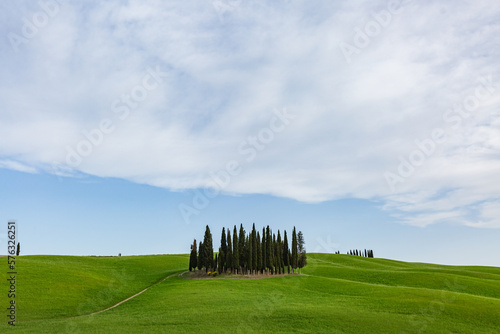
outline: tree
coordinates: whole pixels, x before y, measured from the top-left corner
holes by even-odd
[[[247,257],[246,255],[247,261],[247,270],[251,271],[250,272],[251,274],[253,267],[253,262],[252,264],[253,256],[252,244],[253,244],[252,238],[253,240],[253,235],[251,234],[250,233],[247,237],[246,241],[247,247],[246,246],[247,252]]]
[[[257,238],[256,234],[255,223],[253,223],[252,234],[251,243],[252,245],[251,249],[252,265],[252,269],[254,272],[258,269],[257,262],[257,251],[258,253],[257,246]]]
[[[239,247],[238,237],[236,225],[235,224],[233,231],[233,268],[237,270],[235,271],[238,272],[239,264],[239,251],[238,247]]]
[[[213,247],[212,234],[211,234],[209,226],[207,224],[203,243],[204,247],[205,257],[205,267],[207,272],[210,269],[214,268],[214,258]]]
[[[300,230],[298,236],[298,259],[299,275],[301,272],[301,268],[303,268],[307,263],[307,259],[305,247],[305,243],[304,239],[303,234]]]
[[[271,255],[272,263],[272,273],[275,274],[276,274],[277,266],[276,251],[277,253],[276,244],[276,236],[273,232],[272,247],[271,246],[272,251],[272,257]]]
[[[291,264],[293,272],[294,274],[296,269],[298,265],[297,243],[297,239],[296,230],[295,226],[294,226],[292,234],[292,241],[291,260]]]
[[[280,275],[283,271],[283,261],[282,246],[282,242],[280,232],[278,229],[277,241],[277,245],[276,252],[275,252],[277,256],[277,265],[279,269],[279,273]]]
[[[203,244],[200,240],[199,245],[198,252],[199,252],[197,264],[199,270],[200,270],[204,267],[205,263],[205,251],[203,245]]]
[[[240,224],[239,237],[239,243],[238,247],[239,251],[239,266],[241,272],[241,268],[245,266],[245,231],[242,225],[243,224]]]
[[[227,246],[225,229],[223,226],[221,236],[221,243],[220,247],[224,255],[227,253]],[[222,263],[222,266],[220,266],[219,271],[220,272],[226,271],[225,270],[226,266],[225,261],[225,256],[224,256],[223,256],[220,262]],[[220,258],[221,258],[220,254],[219,257]]]
[[[283,259],[283,263],[288,269],[288,273],[290,273],[290,252],[288,242],[286,229],[284,232],[283,251],[282,249]]]
[[[218,261],[218,272],[219,274],[223,272],[224,270],[224,263],[225,255],[223,249],[222,251],[222,247],[219,248]]]
[[[256,267],[259,272],[262,270],[262,247],[261,240],[259,232],[257,232],[257,260]]]
[[[17,245],[16,256],[19,256],[20,252],[20,242],[18,242]]]
[[[191,246],[191,251],[189,263],[189,271],[192,271],[192,269],[197,267],[197,247],[196,238]]]
[[[266,229],[266,266],[268,270],[268,273],[271,269],[272,265],[272,238],[269,226],[269,224]]]
[[[227,244],[226,263],[226,271],[227,269],[231,270],[231,273],[233,270],[233,261],[232,250],[232,246],[230,230],[228,227],[227,234]]]
[[[264,227],[263,226],[262,235],[261,247],[262,251],[262,264],[261,268],[263,274],[267,267],[267,253],[266,236],[266,232]]]

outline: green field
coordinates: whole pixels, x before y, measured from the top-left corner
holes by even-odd
[[[262,332],[287,333],[293,332],[310,333],[500,333],[500,267],[463,267],[401,262],[344,255],[308,254],[308,266],[302,270],[302,276],[292,276],[263,279],[185,279],[177,275],[187,270],[188,255],[170,255],[115,257],[25,256],[17,258],[17,326],[7,326],[7,280],[2,279],[2,308],[4,313],[0,332],[43,333],[242,333]],[[160,281],[168,275],[172,276],[132,299],[115,308],[98,314],[87,315],[113,305]]]

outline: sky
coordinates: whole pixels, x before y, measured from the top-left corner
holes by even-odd
[[[0,157],[0,246],[6,250],[7,221],[16,220],[23,254],[116,255],[187,253],[194,237],[201,240],[206,224],[211,227],[217,249],[221,228],[242,224],[248,229],[270,225],[274,231],[296,227],[304,232],[307,252],[345,252],[351,249],[373,249],[376,257],[418,262],[500,266],[500,66],[500,3],[496,1],[270,1],[258,3],[238,0],[194,1],[127,1],[89,2],[45,0],[0,3]]]

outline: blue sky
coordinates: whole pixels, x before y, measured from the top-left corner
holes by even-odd
[[[0,99],[0,134],[1,221],[17,220],[24,254],[139,254],[188,252],[192,238],[201,238],[205,224],[211,225],[217,242],[221,227],[244,223],[290,230],[294,225],[304,232],[308,251],[344,252],[352,248],[372,248],[377,256],[403,260],[456,264],[486,264],[499,266],[500,208],[500,67],[500,4],[494,1],[305,1],[257,4],[240,1],[112,1],[104,3],[49,0],[0,4]]]

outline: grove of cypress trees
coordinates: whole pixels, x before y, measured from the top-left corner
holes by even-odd
[[[191,250],[189,258],[189,271],[196,269],[220,273],[230,271],[237,274],[247,273],[253,275],[266,272],[267,275],[284,274],[287,270],[290,275],[290,266],[295,275],[297,267],[299,275],[307,262],[304,239],[302,231],[297,234],[295,226],[293,227],[291,248],[289,248],[287,231],[284,230],[283,240],[280,230],[275,235],[269,225],[262,228],[262,235],[256,229],[254,222],[251,231],[247,234],[241,223],[238,234],[237,225],[234,225],[232,238],[230,229],[222,228],[221,241],[218,251],[214,254],[212,234],[208,225],[206,227],[203,241],[200,240],[198,250],[196,238],[190,246]],[[346,254],[373,257],[373,250],[351,250]],[[336,254],[341,254],[337,250]]]

